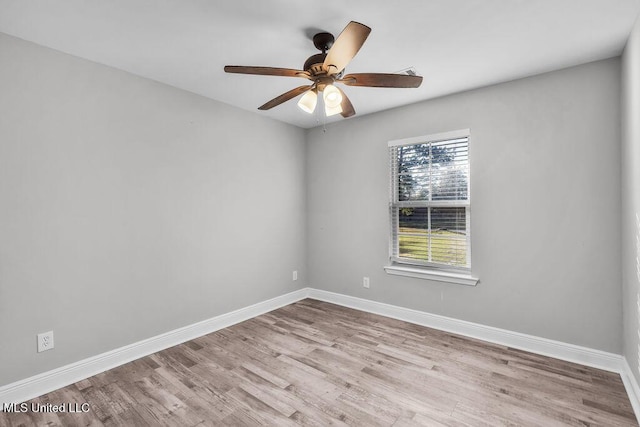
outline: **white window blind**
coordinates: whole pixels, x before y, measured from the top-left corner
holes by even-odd
[[[391,171],[390,214],[391,224],[390,257],[393,262],[399,263],[466,270],[470,270],[470,226],[469,165],[468,147],[469,139],[469,131],[466,130],[390,142],[390,167]]]

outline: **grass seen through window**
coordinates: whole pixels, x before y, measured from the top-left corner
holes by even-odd
[[[399,255],[404,258],[409,258],[423,261],[434,262],[457,266],[463,266],[467,264],[466,243],[466,234],[459,232],[455,232],[447,230],[432,230],[430,234],[426,229],[404,227],[400,227],[398,235],[399,241]],[[429,257],[429,245],[431,249],[431,257]]]

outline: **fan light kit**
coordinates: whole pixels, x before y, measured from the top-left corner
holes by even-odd
[[[321,53],[313,55],[306,60],[302,70],[283,68],[248,66],[224,66],[225,72],[231,73],[293,77],[305,78],[312,81],[311,85],[300,86],[278,96],[258,108],[262,110],[268,110],[300,95],[304,94],[298,102],[298,107],[309,114],[314,112],[318,102],[318,92],[321,92],[326,116],[340,114],[345,118],[355,115],[355,110],[349,99],[340,88],[336,87],[333,83],[340,83],[350,86],[381,87],[388,88],[418,88],[422,82],[422,76],[399,74],[369,73],[344,74],[345,67],[353,59],[364,43],[371,31],[366,25],[351,21],[336,39],[330,33],[324,32],[316,34],[313,38],[314,45]]]
[[[311,89],[304,94],[298,103],[299,108],[308,113],[313,113],[317,104],[317,96],[316,89]]]

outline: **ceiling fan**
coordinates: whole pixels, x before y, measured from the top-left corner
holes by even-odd
[[[364,43],[371,31],[369,27],[360,23],[352,21],[344,29],[336,40],[330,33],[324,32],[316,34],[313,38],[313,43],[322,53],[313,55],[306,60],[302,70],[282,68],[251,66],[224,66],[225,73],[233,73],[293,77],[300,77],[310,80],[312,84],[300,86],[282,94],[260,106],[259,110],[268,110],[304,93],[298,104],[301,109],[312,114],[317,104],[317,92],[322,92],[326,116],[340,114],[345,118],[355,115],[355,109],[343,91],[333,84],[337,82],[350,86],[380,87],[391,88],[418,88],[422,82],[423,77],[412,75],[376,73],[358,73],[344,75],[345,66],[353,59]]]

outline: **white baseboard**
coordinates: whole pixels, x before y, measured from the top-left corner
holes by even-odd
[[[640,420],[640,386],[639,386],[635,376],[632,371],[630,366],[625,356],[623,358],[622,368],[620,374],[632,406],[637,419]]]
[[[0,408],[3,403],[20,403],[145,356],[249,319],[306,298],[311,298],[440,330],[474,338],[539,354],[619,373],[623,381],[636,415],[640,415],[640,388],[626,360],[620,355],[483,325],[364,299],[311,288],[305,288],[293,292],[178,329],[74,363],[16,382],[0,387]]]
[[[308,297],[331,303],[428,327],[527,351],[538,354],[614,372],[620,373],[622,366],[622,356],[620,355],[520,333],[429,313],[364,299],[331,292],[315,289],[309,289]]]
[[[3,403],[20,403],[74,383],[131,361],[241,322],[284,306],[306,298],[308,293],[307,287],[305,288],[218,316],[116,349],[22,380],[0,387],[0,409]]]

